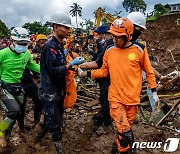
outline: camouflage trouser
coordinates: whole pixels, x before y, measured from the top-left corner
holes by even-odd
[[[0,89],[0,106],[6,113],[5,118],[3,119],[9,126],[13,127],[14,124],[20,114],[21,110],[20,112],[20,105],[23,104],[24,97],[23,93],[21,93],[18,95],[14,95],[14,96],[9,93],[6,89]]]

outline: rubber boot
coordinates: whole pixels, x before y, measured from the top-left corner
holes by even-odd
[[[37,124],[38,125],[40,122],[41,116],[41,112],[37,111],[37,109],[35,109],[34,112],[34,123],[33,127],[35,128]]]
[[[128,151],[124,152],[119,152],[119,154],[132,154],[128,152],[130,151]]]
[[[9,125],[10,124],[7,124],[3,119],[0,124],[0,147],[5,148],[3,147],[7,147],[7,142],[6,137],[4,132],[8,129]]]
[[[5,132],[7,141],[9,138],[10,138],[13,127],[15,123],[14,121],[11,125],[10,124],[8,128]]]
[[[112,125],[112,120],[110,119],[106,120],[104,120],[104,126],[107,127]]]
[[[123,152],[119,152],[117,144],[114,142],[112,147],[111,154],[132,154],[128,152],[129,151]]]
[[[111,154],[117,154],[118,152],[118,147],[116,143],[114,142],[112,146]]]
[[[44,129],[46,128],[42,125],[44,124],[40,124],[36,125],[36,126],[32,134],[32,143],[35,144],[39,142],[46,134],[47,133],[47,129]]]
[[[18,119],[19,130],[24,131],[25,130],[24,121],[25,120],[19,121]]]
[[[56,154],[63,154],[62,151],[60,144],[60,142],[54,142],[54,145],[56,150]]]

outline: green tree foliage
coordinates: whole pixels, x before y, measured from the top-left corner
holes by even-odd
[[[0,38],[4,36],[7,36],[9,33],[9,31],[7,27],[4,22],[3,23],[0,19]]]
[[[79,24],[81,27],[81,29],[85,29],[84,28],[85,23],[84,22],[80,22],[80,24]]]
[[[168,13],[168,9],[164,7],[161,3],[157,4],[154,5],[155,17],[158,17],[164,14]]]
[[[125,8],[126,12],[130,12],[139,11],[144,13],[146,10],[147,4],[143,1],[145,0],[124,0],[122,3],[123,7]]]
[[[88,19],[85,19],[85,23],[83,24],[87,27],[86,28],[87,31],[93,28],[94,26],[94,21],[93,23],[90,19],[86,20]]]
[[[171,8],[169,5],[169,4],[164,5],[164,7],[168,10],[169,12]]]
[[[115,18],[121,18],[121,15],[120,15],[122,11],[115,11],[113,15]]]
[[[101,24],[104,25],[109,25],[109,23],[107,19],[103,17],[101,19]]]
[[[44,26],[49,27],[51,26],[51,22],[47,21],[46,22],[44,25]]]
[[[76,24],[78,29],[77,16],[79,16],[77,15],[82,16],[82,7],[76,3],[72,3],[74,4],[71,6],[70,5],[71,9],[69,12],[71,16],[72,15],[73,18],[75,15],[76,19]]]
[[[50,31],[49,27],[48,29],[49,25],[47,21],[44,25],[40,22],[36,22],[36,21],[33,23],[25,23],[22,27],[27,29],[29,31],[30,35],[33,34],[41,34],[48,35]]]

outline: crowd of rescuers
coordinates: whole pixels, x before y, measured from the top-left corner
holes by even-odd
[[[139,42],[138,39],[142,31],[146,29],[146,20],[143,14],[139,12],[132,12],[125,18],[118,18],[109,26],[100,26],[95,29],[93,34],[86,37],[84,43],[76,36],[70,35],[71,21],[69,15],[63,12],[56,12],[51,16],[52,32],[48,37],[43,34],[33,35],[30,37],[28,32],[25,28],[19,27],[15,27],[11,32],[11,36],[8,40],[4,38],[0,40],[1,49],[0,52],[0,81],[1,85],[0,94],[0,106],[6,113],[4,117],[0,122],[0,148],[8,147],[8,142],[14,125],[17,120],[22,138],[26,133],[24,122],[27,98],[29,96],[32,100],[34,104],[34,120],[32,138],[32,143],[37,144],[48,132],[51,133],[55,149],[58,154],[63,153],[61,143],[62,136],[63,114],[65,109],[73,107],[77,98],[75,78],[77,71],[79,77],[90,77],[96,79],[100,88],[100,95],[99,99],[101,107],[98,113],[93,116],[89,123],[85,126],[83,134],[84,140],[88,142],[92,136],[102,124],[104,127],[111,126],[114,120],[118,133],[112,146],[112,154],[119,153],[129,153],[134,150],[130,147],[134,141],[134,136],[131,128],[137,113],[140,100],[140,95],[142,84],[142,71],[144,71],[155,103],[157,103],[159,100],[156,90],[156,78],[160,78],[160,74],[152,68],[145,45]],[[84,58],[80,56],[86,49],[92,56],[92,62],[84,62]],[[79,68],[86,69],[95,69],[83,71]],[[40,120],[43,113],[44,120]]]

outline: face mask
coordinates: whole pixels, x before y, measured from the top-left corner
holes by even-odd
[[[100,38],[98,36],[94,36],[94,39],[97,40]]]
[[[68,53],[68,49],[64,49],[64,53],[66,57]]]
[[[141,35],[141,31],[138,31],[135,27],[134,30],[131,41],[136,41],[139,36]]]
[[[16,45],[15,47],[15,51],[18,53],[22,53],[28,50],[28,46],[20,45]]]
[[[105,41],[105,39],[102,39],[101,42],[102,45]]]

